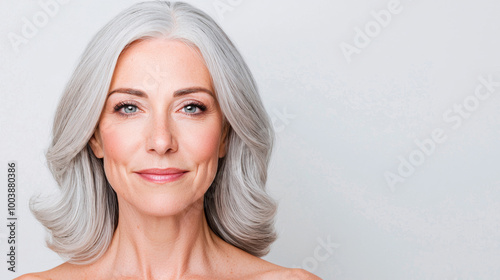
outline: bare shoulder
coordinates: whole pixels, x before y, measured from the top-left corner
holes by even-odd
[[[247,255],[247,258],[244,258],[239,261],[238,268],[243,274],[239,276],[240,279],[265,280],[281,279],[294,280],[322,280],[319,277],[303,269],[293,268],[288,268],[277,265],[257,257]]]
[[[51,275],[50,270],[48,271],[33,273],[31,273],[25,274],[14,279],[12,280],[48,280],[59,279],[57,278],[53,278]]]
[[[44,278],[35,273],[29,273],[20,276],[12,280],[44,280],[48,278]]]
[[[319,277],[303,269],[293,268],[279,268],[281,269],[277,269],[270,271],[269,271],[263,274],[262,275],[261,279],[279,279],[302,280],[322,280]]]
[[[14,279],[15,280],[48,280],[67,279],[71,279],[74,275],[76,271],[74,269],[75,265],[67,263],[62,264],[49,270],[41,272],[31,273],[25,274]]]

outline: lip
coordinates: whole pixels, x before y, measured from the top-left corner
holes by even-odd
[[[142,178],[150,182],[162,184],[161,183],[173,182],[181,178],[184,174],[188,172],[187,170],[183,170],[175,168],[170,168],[164,169],[155,168],[151,169],[146,169],[134,172]]]

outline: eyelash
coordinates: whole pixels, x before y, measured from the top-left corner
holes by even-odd
[[[114,106],[114,111],[118,113],[123,116],[128,117],[134,114],[135,113],[127,113],[121,112],[122,109],[127,106],[133,106],[137,108],[137,110],[139,110],[138,105],[137,103],[129,101],[124,101],[120,102]],[[186,104],[181,108],[183,109],[189,106],[193,106],[197,108],[202,112],[199,113],[184,113],[189,116],[194,116],[202,114],[207,108],[206,106],[199,102],[194,101],[190,101],[190,102]]]

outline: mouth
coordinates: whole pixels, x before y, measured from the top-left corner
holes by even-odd
[[[134,172],[135,173],[145,180],[150,182],[159,184],[176,181],[181,178],[184,174],[188,172],[187,170],[183,170],[175,168],[171,168],[163,169],[153,168],[155,169],[147,169]]]

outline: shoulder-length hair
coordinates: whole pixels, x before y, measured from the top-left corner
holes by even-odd
[[[88,45],[64,91],[55,115],[52,141],[46,153],[49,168],[60,188],[60,195],[48,201],[36,197],[31,200],[31,209],[35,216],[48,230],[47,246],[72,263],[85,264],[94,262],[107,250],[118,222],[118,204],[116,194],[105,177],[102,159],[96,158],[89,146],[89,141],[95,130],[109,90],[111,79],[119,56],[126,47],[137,40],[160,37],[181,41],[199,50],[210,73],[225,124],[229,125],[227,155],[220,159],[216,177],[204,197],[205,214],[210,228],[225,241],[255,256],[262,256],[268,253],[270,244],[277,238],[274,229],[274,217],[276,213],[276,203],[265,191],[267,172],[275,135],[272,125],[260,98],[256,84],[248,67],[231,41],[213,19],[199,9],[182,2],[151,1],[136,4],[120,13],[98,32]]]

